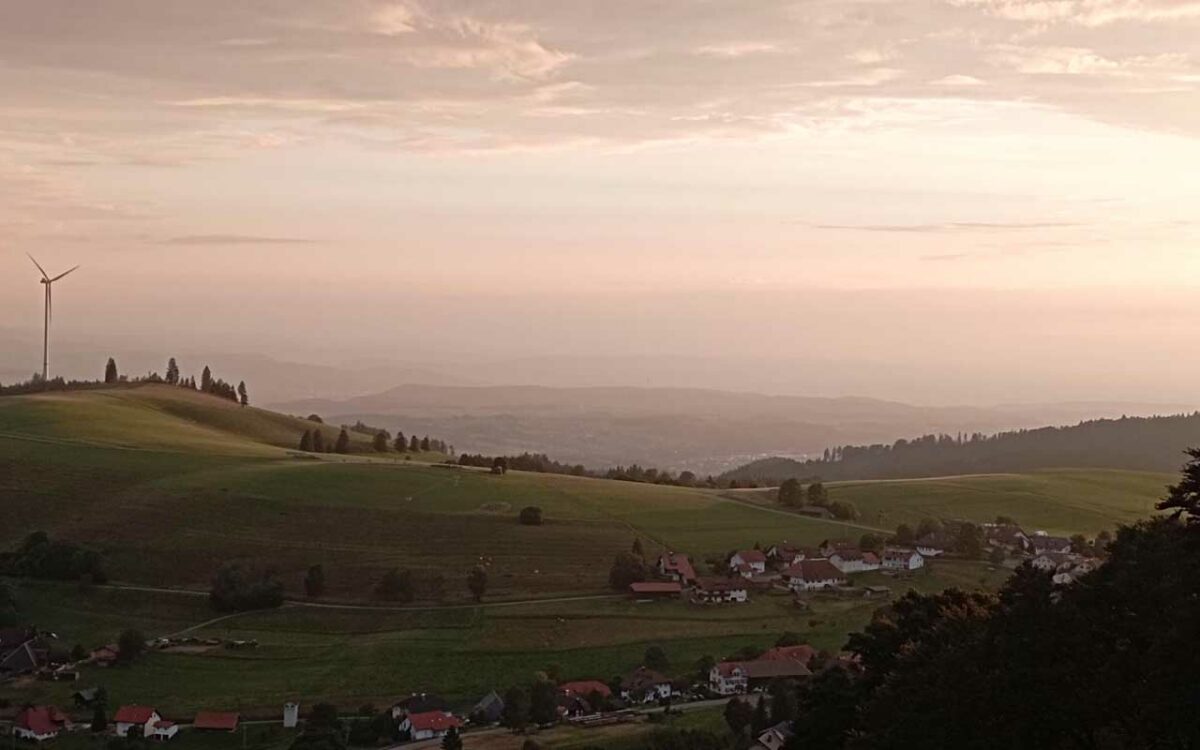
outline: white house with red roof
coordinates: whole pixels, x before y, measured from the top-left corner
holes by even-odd
[[[766,573],[766,555],[763,551],[756,549],[736,551],[729,561],[729,570],[736,572],[749,571],[750,575]]]
[[[685,585],[695,580],[696,574],[689,557],[685,554],[668,552],[660,556],[658,563],[658,570],[661,575],[674,578],[680,583]]]
[[[723,696],[744,693],[748,684],[748,679],[743,662],[722,661],[714,665],[710,671],[709,678],[710,688],[719,695]]]
[[[817,590],[846,584],[848,580],[843,572],[836,567],[827,559],[806,559],[783,571],[783,577],[792,591],[802,591]]]
[[[153,725],[147,737],[161,741],[165,741],[171,739],[178,733],[179,729],[178,725],[171,721],[165,719],[161,719]]]
[[[696,600],[707,603],[740,603],[748,601],[748,590],[745,580],[738,578],[701,577],[696,580],[693,590],[693,595]]]
[[[69,717],[55,706],[38,705],[25,707],[16,714],[13,724],[13,734],[17,737],[38,742],[42,742],[57,737],[60,732],[70,726]]]
[[[411,713],[405,716],[399,727],[400,731],[409,735],[412,740],[423,740],[440,738],[449,732],[451,728],[458,728],[462,727],[462,721],[449,712],[435,711],[416,713]]]
[[[137,705],[126,705],[119,708],[113,718],[116,735],[126,738],[132,728],[136,727],[140,728],[143,737],[152,737],[154,725],[161,721],[162,717],[153,707]]]
[[[558,687],[559,692],[567,696],[575,696],[582,697],[586,699],[595,693],[599,694],[605,698],[610,698],[612,695],[612,691],[606,683],[598,680],[577,680],[561,683]]]
[[[894,548],[886,548],[882,556],[882,567],[886,570],[912,571],[924,567],[924,557],[914,549]]]

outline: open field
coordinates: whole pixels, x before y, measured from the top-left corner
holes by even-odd
[[[258,640],[256,650],[150,654],[130,668],[86,669],[83,682],[105,684],[114,702],[147,701],[182,719],[198,708],[233,708],[275,716],[284,700],[333,700],[347,710],[369,702],[381,705],[410,691],[437,690],[464,707],[489,690],[529,680],[538,669],[566,678],[609,678],[638,666],[647,645],[664,645],[676,675],[688,674],[701,656],[722,657],[749,645],[767,646],[788,630],[817,646],[836,650],[881,602],[822,599],[810,613],[796,610],[787,596],[759,595],[748,605],[712,608],[675,603],[637,604],[606,594],[611,559],[639,537],[649,556],[664,548],[689,552],[697,562],[755,542],[813,544],[931,515],[989,520],[1002,513],[1053,532],[1094,531],[1143,516],[1170,477],[1130,472],[1079,471],[831,485],[831,496],[855,502],[863,519],[854,525],[803,518],[771,506],[767,493],[737,492],[732,500],[715,491],[516,472],[504,476],[374,456],[300,457],[286,448],[285,433],[312,424],[172,388],[154,387],[0,399],[0,506],[8,522],[0,531],[0,545],[10,547],[35,529],[98,549],[113,582],[175,591],[128,590],[28,581],[17,582],[17,595],[23,617],[88,648],[112,641],[124,627],[137,627],[150,637],[190,630],[195,636]],[[217,619],[203,595],[215,570],[230,560],[276,571],[291,600],[284,608]],[[994,588],[1007,573],[981,564],[940,560],[903,585],[876,574],[866,580],[931,592],[949,586]],[[373,597],[376,580],[392,567],[409,569],[432,585],[405,611]],[[301,576],[316,562],[325,567],[329,592],[318,602],[303,602]],[[13,700],[64,700],[68,685],[37,683],[3,694]],[[470,602],[464,579],[467,569],[483,562],[490,580],[483,607]],[[519,526],[515,516],[526,504],[543,508],[543,526]]]

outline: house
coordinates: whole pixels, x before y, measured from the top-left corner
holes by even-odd
[[[694,598],[699,601],[709,603],[744,602],[748,601],[748,593],[746,581],[733,578],[697,578],[693,590]]]
[[[119,657],[119,647],[115,644],[108,644],[92,651],[88,659],[100,666],[108,666],[116,662]]]
[[[1074,562],[1075,558],[1070,554],[1057,552],[1041,552],[1029,562],[1036,569],[1049,572],[1054,572],[1070,565]]]
[[[758,660],[786,660],[797,661],[807,666],[816,654],[816,649],[807,644],[799,644],[792,646],[773,647],[762,654]]]
[[[854,542],[847,539],[826,539],[818,546],[817,550],[820,556],[827,558],[839,550],[856,548]]]
[[[1032,550],[1032,545],[1030,537],[1024,533],[1020,527],[1014,524],[985,524],[983,527],[986,540],[991,546],[1003,548],[1008,550],[1024,552]]]
[[[165,741],[173,738],[179,732],[179,727],[173,722],[165,719],[161,719],[154,723],[146,737],[161,741]]]
[[[778,566],[784,567],[788,567],[805,558],[805,552],[803,548],[785,543],[772,545],[767,550],[767,555],[769,560]]]
[[[626,701],[648,703],[670,698],[673,693],[672,680],[658,672],[642,666],[629,675],[622,679],[620,687],[622,699]]]
[[[8,677],[35,672],[42,667],[45,662],[45,652],[35,646],[39,645],[36,639],[30,639],[9,650],[0,660],[0,675]]]
[[[399,729],[401,733],[407,733],[412,740],[424,740],[440,738],[446,735],[451,728],[461,728],[462,721],[447,711],[434,710],[423,712],[407,714],[400,724]]]
[[[847,584],[847,579],[844,573],[836,567],[829,560],[817,558],[803,560],[784,571],[783,576],[789,587],[795,591],[804,590],[808,591],[822,589]]]
[[[931,533],[923,536],[918,539],[915,546],[917,552],[926,558],[941,556],[952,548],[952,542],[945,534],[937,533]]]
[[[666,581],[662,582],[635,582],[630,585],[630,596],[635,599],[653,599],[676,598],[682,595],[682,584],[678,581]]]
[[[903,570],[912,571],[924,567],[924,559],[916,550],[899,548],[886,548],[883,553],[881,560],[883,569],[890,570]]]
[[[72,698],[76,707],[92,707],[101,696],[101,690],[97,687],[90,687],[77,690],[72,694]]]
[[[193,723],[193,729],[204,731],[213,731],[234,732],[238,727],[240,715],[234,712],[201,711],[196,714]]]
[[[1036,533],[1030,540],[1035,554],[1041,554],[1046,552],[1061,553],[1066,553],[1070,552],[1072,547],[1070,539],[1062,537],[1047,536],[1041,533]]]
[[[782,750],[793,735],[790,722],[784,721],[768,728],[758,735],[756,749],[760,747],[766,750]]]
[[[558,690],[562,695],[588,698],[594,694],[597,694],[604,698],[611,698],[613,692],[606,683],[598,680],[579,680],[562,683],[558,686]]]
[[[470,716],[472,723],[479,724],[493,724],[499,722],[504,712],[505,704],[501,696],[497,692],[492,691],[478,702],[471,711]]]
[[[761,574],[766,572],[766,556],[763,551],[756,549],[736,551],[729,561],[729,569],[736,572],[741,566],[745,566],[753,573]]]
[[[695,580],[696,576],[694,568],[688,556],[684,554],[669,552],[660,556],[658,562],[658,570],[660,575],[676,579],[680,583],[685,585]]]
[[[65,728],[70,727],[70,721],[66,714],[54,706],[28,706],[19,711],[16,715],[13,722],[13,733],[16,737],[41,742],[55,737]]]
[[[713,666],[709,675],[709,685],[713,692],[723,696],[733,695],[746,692],[748,681],[743,662],[723,661]]]
[[[847,574],[878,570],[881,564],[879,558],[874,552],[864,551],[854,547],[842,547],[834,550],[828,557],[829,562],[840,571]]]
[[[119,708],[113,718],[116,734],[121,737],[125,737],[129,735],[131,729],[137,728],[139,734],[145,737],[152,736],[154,725],[163,719],[153,707],[134,705],[126,705]]]

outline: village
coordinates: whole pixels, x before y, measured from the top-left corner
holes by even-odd
[[[646,578],[628,585],[629,599],[652,607],[656,601],[675,600],[694,607],[735,606],[749,602],[752,596],[788,596],[799,611],[807,611],[817,598],[891,598],[893,591],[939,564],[939,558],[972,557],[1012,569],[1023,563],[1050,574],[1055,584],[1066,584],[1099,565],[1103,551],[1099,540],[1080,550],[1080,540],[1026,532],[1007,518],[986,525],[951,521],[917,537],[902,528],[889,540],[827,540],[814,547],[781,543],[742,549],[708,562],[710,574],[702,575],[686,552],[662,551]],[[649,707],[658,710],[738,699],[756,700],[780,681],[800,682],[827,668],[856,669],[853,654],[823,652],[794,638],[765,650],[747,650],[713,661],[692,675],[670,677],[654,663],[642,664],[619,679],[583,676],[558,682],[542,700],[551,702],[526,723],[544,728],[561,722],[586,727],[640,720]],[[235,733],[244,719],[238,712],[205,709],[190,716],[165,716],[149,702],[118,706],[109,717],[105,689],[95,685],[74,691],[70,711],[55,705],[21,705],[12,717],[13,738],[41,744],[68,732],[102,733],[118,738],[172,742],[182,729],[202,733]],[[385,725],[371,743],[437,740],[498,725],[518,729],[502,695],[493,690],[467,711],[454,711],[450,703],[431,693],[411,694],[372,719]],[[0,677],[9,682],[24,680],[80,681],[81,666],[107,667],[120,662],[123,643],[106,643],[88,652],[62,653],[54,633],[27,627],[0,629]],[[215,649],[254,649],[256,641],[161,637],[123,647],[191,653]],[[760,733],[758,747],[774,750],[786,742],[789,727],[779,724]],[[285,703],[278,724],[289,730],[305,725],[300,704]],[[895,582],[895,586],[861,582],[865,578]],[[912,537],[910,546],[895,542]]]

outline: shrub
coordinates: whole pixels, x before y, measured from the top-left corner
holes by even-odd
[[[536,506],[527,506],[520,511],[519,516],[519,523],[523,525],[531,525],[536,526],[542,524],[543,520],[541,508]]]

